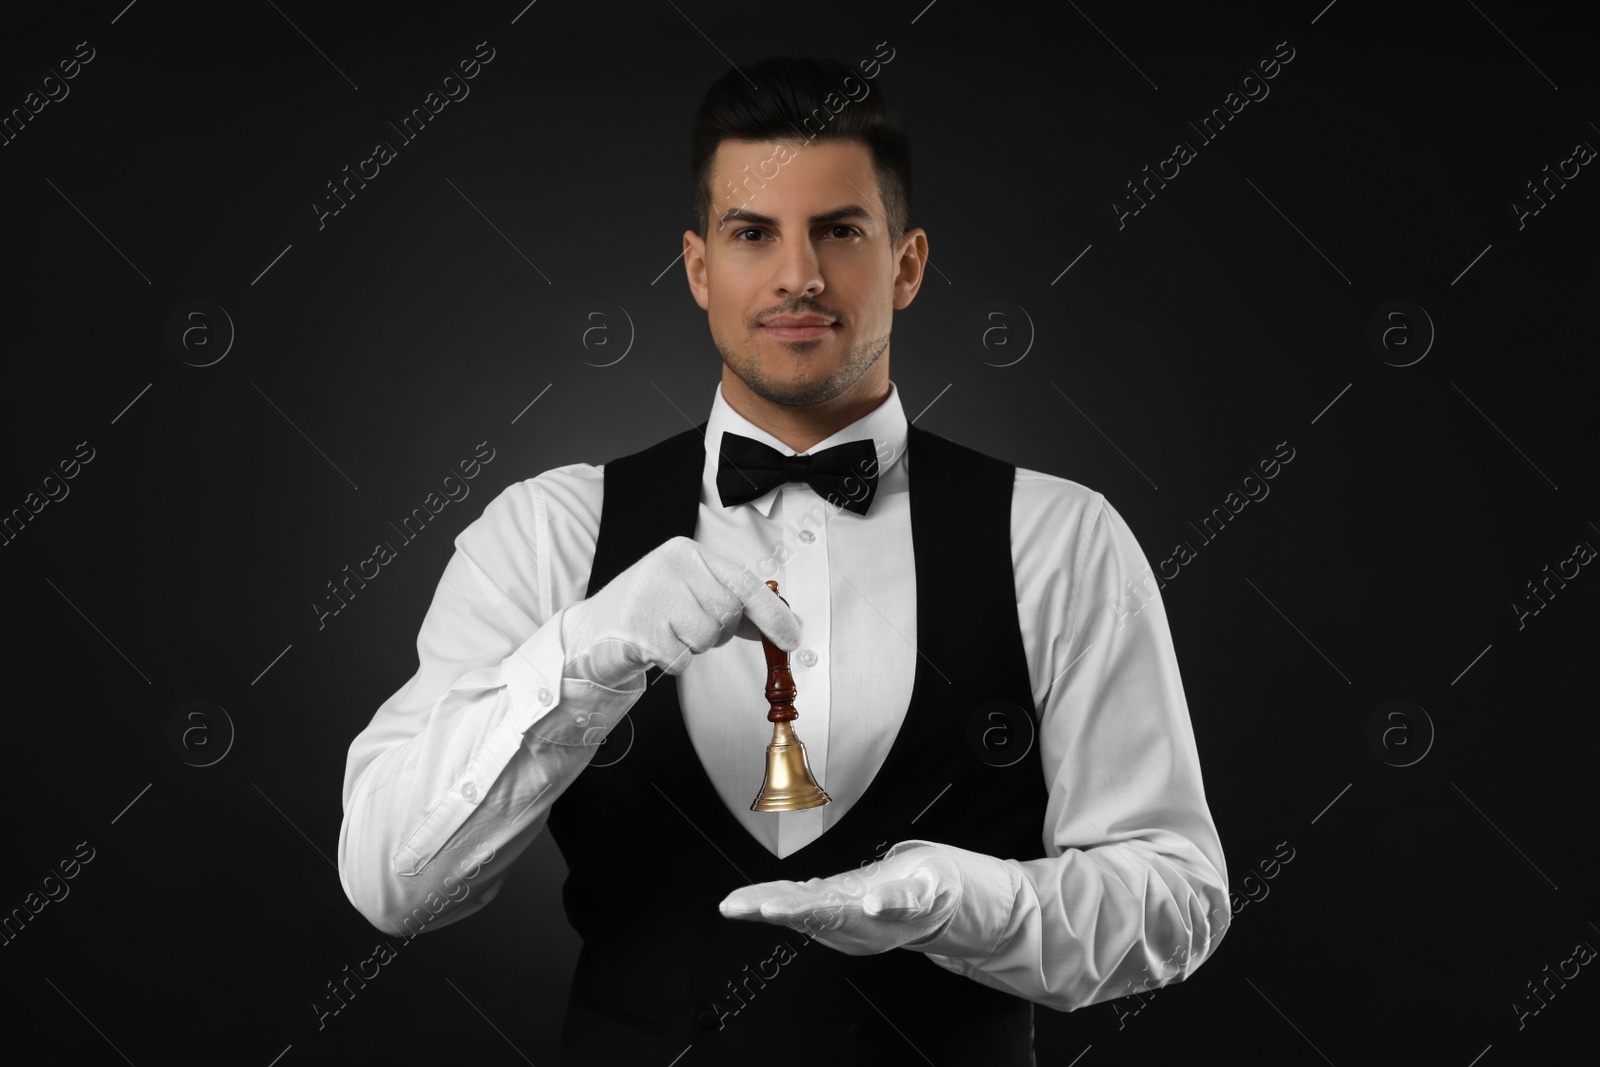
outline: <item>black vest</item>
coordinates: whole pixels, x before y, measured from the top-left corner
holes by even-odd
[[[911,948],[853,957],[778,924],[724,919],[718,902],[748,881],[827,877],[865,866],[901,839],[921,838],[1003,858],[1043,858],[1042,832],[1047,796],[1037,744],[1037,718],[1020,631],[1009,543],[1014,466],[909,425],[910,514],[916,572],[918,657],[908,711],[885,762],[862,797],[823,836],[781,860],[750,836],[726,809],[695,753],[681,715],[676,678],[651,668],[646,689],[595,758],[553,806],[548,826],[570,869],[562,897],[568,921],[583,939],[561,1043],[566,1067],[631,1063],[697,1065],[925,1064],[1032,1065],[1032,1003],[942,968]],[[695,536],[705,447],[705,424],[605,465],[602,516],[587,596],[673,535]],[[750,693],[751,729],[769,729],[760,690]],[[805,739],[804,689],[796,732]]]

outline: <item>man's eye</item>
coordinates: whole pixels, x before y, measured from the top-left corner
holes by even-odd
[[[826,228],[827,232],[836,239],[847,239],[861,234],[860,228],[846,224],[836,224]],[[742,243],[757,243],[754,241],[743,240],[746,234],[764,235],[764,231],[754,227],[749,227],[733,232],[733,238]],[[841,235],[838,231],[844,231]]]

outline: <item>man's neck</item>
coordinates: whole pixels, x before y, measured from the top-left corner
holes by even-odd
[[[843,394],[821,404],[799,407],[776,404],[754,393],[729,369],[724,366],[721,388],[724,401],[741,416],[800,454],[873,411],[888,399],[891,390],[886,371],[882,376],[868,374]]]

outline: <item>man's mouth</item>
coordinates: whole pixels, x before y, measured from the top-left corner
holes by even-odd
[[[837,324],[823,317],[809,315],[807,316],[779,316],[768,320],[762,324],[762,330],[775,338],[785,340],[807,340],[826,336]]]

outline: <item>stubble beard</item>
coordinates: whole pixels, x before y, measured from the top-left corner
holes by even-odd
[[[820,380],[803,379],[793,384],[777,381],[765,373],[756,341],[748,350],[740,350],[719,340],[713,339],[724,363],[750,391],[772,403],[792,407],[810,406],[828,401],[847,391],[870,370],[888,347],[889,336],[868,339],[848,349],[840,366],[832,373]],[[802,344],[816,346],[820,340]]]

